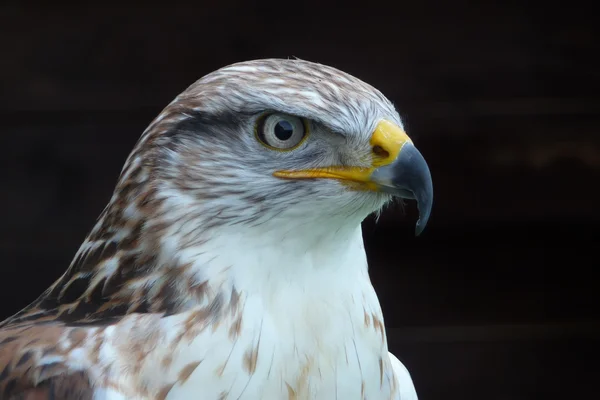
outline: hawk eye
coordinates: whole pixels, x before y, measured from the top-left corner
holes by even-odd
[[[257,127],[256,135],[259,141],[268,147],[280,150],[291,150],[297,147],[307,135],[306,125],[302,118],[290,115],[277,113],[270,114],[260,118]]]

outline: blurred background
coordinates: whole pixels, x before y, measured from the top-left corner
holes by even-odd
[[[382,301],[391,350],[409,367],[421,400],[504,400],[594,398],[599,374],[600,312],[597,245],[600,234],[600,30],[592,7],[575,2],[559,3],[432,1],[368,2],[351,6],[346,2],[221,1],[177,4],[173,1],[141,6],[126,0],[115,6],[57,5],[5,0],[0,6],[0,147],[1,151],[0,240],[0,320],[28,304],[64,271],[109,198],[126,157],[146,125],[180,92],[203,75],[230,63],[249,59],[293,56],[337,67],[376,86],[395,103],[411,135],[431,166],[436,197],[429,227],[422,237],[414,238],[415,205],[388,210],[377,224],[368,219],[363,226],[373,281]]]

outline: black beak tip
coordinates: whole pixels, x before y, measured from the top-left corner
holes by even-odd
[[[419,216],[415,229],[415,235],[420,236],[424,230],[429,220],[433,202],[433,187],[431,173],[427,164],[424,158],[414,145],[410,144],[405,144],[398,159],[392,164],[379,168],[373,173],[372,177],[380,186],[381,190],[402,198],[413,199],[417,201]]]
[[[425,213],[421,212],[421,207],[419,207],[419,211],[420,215],[418,220],[417,220],[415,228],[415,236],[420,236],[424,230],[428,222],[430,213],[429,210]]]
[[[406,161],[410,166],[404,167],[404,178],[407,182],[403,182],[413,193],[414,198],[416,199],[419,213],[419,218],[415,227],[415,235],[420,236],[424,230],[430,217],[433,203],[433,187],[430,169],[422,155],[413,145],[406,149]]]
[[[424,230],[429,220],[432,208],[433,200],[433,189],[431,183],[431,179],[428,179],[428,184],[423,190],[419,191],[421,193],[416,193],[416,197],[419,214],[419,218],[417,221],[415,229],[415,235],[419,237]],[[428,173],[429,177],[431,175]]]
[[[420,219],[419,219],[416,224],[415,231],[415,236],[420,236],[423,231],[425,227],[425,225],[421,223]]]

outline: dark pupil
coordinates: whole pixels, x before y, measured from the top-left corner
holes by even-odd
[[[293,132],[293,126],[290,122],[283,120],[277,123],[275,127],[275,135],[279,140],[283,141],[287,140],[292,136]]]

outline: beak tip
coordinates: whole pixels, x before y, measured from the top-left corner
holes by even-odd
[[[417,202],[419,217],[416,223],[415,230],[415,236],[420,236],[426,227],[430,217],[433,203],[433,187],[431,173],[429,168],[425,160],[419,151],[413,145],[405,149],[408,150],[406,155],[409,165],[404,168],[405,173],[407,176],[408,187],[413,191],[414,197]]]
[[[433,200],[433,187],[431,173],[426,161],[414,145],[410,144],[405,144],[397,160],[390,164],[376,169],[371,176],[374,181],[379,184],[380,188],[384,191],[399,197],[412,199],[416,200],[419,213],[419,218],[415,227],[415,235],[420,236],[424,230],[428,222],[432,208]]]
[[[416,223],[415,232],[416,236],[420,236],[424,230],[429,220],[432,208],[433,200],[433,189],[431,184],[431,180],[430,173],[428,173],[429,178],[428,182],[427,189],[421,192],[417,199],[417,204],[419,212],[419,218]]]
[[[416,224],[415,231],[415,236],[420,236],[423,231],[425,226],[422,223],[421,225],[420,219],[419,219]]]
[[[429,208],[426,213],[422,213],[418,220],[417,220],[415,228],[415,236],[420,236],[424,230],[428,222],[429,216]]]

